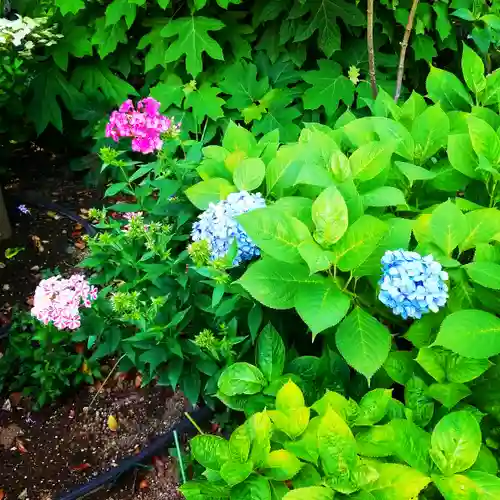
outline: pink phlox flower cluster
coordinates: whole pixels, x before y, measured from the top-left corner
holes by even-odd
[[[162,135],[166,134],[172,136],[178,135],[180,124],[175,124],[173,120],[159,113],[160,103],[151,97],[138,101],[136,110],[133,103],[130,99],[124,102],[120,107],[118,111],[113,111],[106,127],[106,137],[110,137],[117,143],[121,137],[127,137],[132,139],[132,150],[144,154],[148,154],[161,149],[163,145]]]
[[[136,219],[144,217],[143,216],[143,212],[141,211],[137,211],[139,212],[128,212],[123,215],[124,219],[130,222]],[[122,231],[127,232],[131,229],[131,224],[127,224],[122,227]],[[149,225],[148,224],[144,224],[144,230],[147,231],[149,227]]]
[[[81,306],[88,308],[91,306],[91,302],[97,298],[97,288],[90,285],[84,275],[73,275],[69,279],[65,279],[58,275],[42,280],[37,287],[34,296],[34,303],[31,314],[46,325],[52,322],[55,327],[61,330],[66,328],[73,330],[80,328],[81,320],[79,310]]]

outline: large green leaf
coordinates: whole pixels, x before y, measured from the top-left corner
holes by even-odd
[[[167,63],[180,60],[183,55],[186,55],[186,70],[195,78],[203,69],[202,55],[205,51],[211,58],[219,60],[224,60],[223,52],[219,44],[210,36],[208,32],[221,30],[224,26],[222,22],[218,20],[201,16],[192,16],[172,20],[162,29],[161,36],[168,38],[176,37],[176,40],[169,45],[165,53],[165,62]]]
[[[205,181],[202,181],[186,189],[185,193],[189,200],[199,209],[204,210],[208,208],[211,203],[217,203],[222,200],[223,200],[231,193],[237,191],[235,186],[225,179],[223,178],[213,178]]]
[[[279,481],[284,481],[292,479],[297,474],[303,465],[294,454],[286,450],[282,449],[272,451],[268,456],[265,465],[264,474],[270,478]]]
[[[298,248],[302,242],[311,239],[307,226],[297,219],[271,207],[256,209],[241,215],[237,219],[242,226],[253,241],[263,252],[278,260],[289,263],[300,263],[302,260]]]
[[[235,486],[231,489],[230,500],[272,500],[269,480],[263,476],[257,475],[252,475],[242,483]]]
[[[439,103],[445,111],[462,110],[466,111],[470,109],[471,99],[468,93],[461,82],[454,74],[431,66],[431,69],[426,81],[426,86],[429,97],[436,103]]]
[[[344,320],[337,329],[336,338],[336,344],[339,351],[347,362],[350,365],[357,371],[364,375],[369,381],[374,374],[384,363],[390,351],[391,337],[388,329],[369,314],[357,306]]]
[[[249,395],[258,393],[266,384],[266,381],[261,371],[251,364],[244,362],[238,362],[227,367],[222,373],[218,381],[218,387],[220,391],[229,396],[233,396],[243,394]]]
[[[481,444],[481,431],[478,423],[475,417],[469,411],[461,411],[448,414],[439,421],[433,431],[431,438],[431,447],[430,454],[432,459],[444,475],[450,475],[464,471],[473,465],[476,460],[480,450]]]
[[[485,121],[472,115],[468,117],[467,121],[469,133],[473,149],[479,157],[483,156],[490,162],[493,164],[500,164],[500,138],[492,127]]]
[[[353,152],[349,160],[350,165],[353,177],[361,181],[366,181],[375,177],[390,166],[391,159],[394,149],[393,144],[374,141],[363,145]]]
[[[312,217],[315,227],[314,238],[323,247],[330,247],[338,241],[344,234],[348,227],[348,210],[344,199],[336,186],[332,185],[324,190],[313,203],[312,208]]]
[[[226,102],[218,96],[222,91],[217,87],[212,86],[209,82],[204,82],[199,88],[190,92],[185,99],[184,108],[187,109],[191,108],[194,116],[199,127],[200,127],[205,117],[208,117],[215,120],[224,116],[222,109],[222,107]]]
[[[435,343],[463,356],[478,359],[486,358],[500,354],[500,320],[494,315],[485,311],[470,309],[458,311],[446,317],[442,324]]]
[[[307,286],[303,286],[298,289],[295,299],[295,306],[297,311],[301,317],[308,326],[313,334],[313,338],[320,332],[337,324],[343,319],[350,307],[350,298],[339,289],[336,283],[329,279],[321,278],[315,283]]]
[[[240,162],[235,169],[233,175],[233,179],[236,186],[239,190],[248,191],[256,190],[262,183],[265,177],[265,165],[261,158],[247,158]]]
[[[434,412],[434,402],[427,395],[428,388],[423,380],[416,376],[414,376],[405,384],[404,396],[406,409],[405,413],[411,417],[411,420],[421,427],[425,427],[431,420]]]
[[[195,460],[208,469],[219,470],[225,462],[229,460],[229,442],[226,440],[220,437],[208,434],[202,434],[204,435],[199,435],[192,439],[190,443],[192,453]]]
[[[497,500],[500,496],[500,478],[494,475],[477,471],[471,471],[463,475],[456,474],[448,477],[442,476],[434,476],[433,478],[435,483],[445,500],[455,500],[459,498],[463,498],[467,500]]]
[[[339,269],[343,271],[350,271],[361,265],[375,250],[380,241],[388,231],[389,227],[386,223],[372,216],[367,215],[363,215],[350,226],[342,238],[336,245],[333,250],[335,257],[335,262]]]
[[[392,391],[384,389],[374,389],[364,395],[359,404],[359,414],[355,422],[355,425],[371,426],[377,423],[385,417],[389,402],[392,396]]]
[[[400,189],[390,186],[383,186],[367,192],[362,195],[365,207],[383,207],[405,205],[406,203],[404,193]]]
[[[327,115],[333,115],[337,110],[341,99],[347,107],[353,103],[355,86],[347,77],[343,76],[341,67],[338,63],[328,60],[318,60],[319,70],[304,72],[303,77],[304,81],[313,86],[306,90],[302,97],[305,109],[317,109],[323,106]]]
[[[85,7],[85,4],[84,0],[55,0],[55,4],[60,10],[63,15],[70,13],[75,14]]]
[[[472,281],[490,289],[500,290],[500,265],[489,262],[472,262],[472,263],[465,265],[464,268]]]
[[[269,322],[263,329],[258,338],[257,345],[257,351],[256,355],[258,364],[262,372],[269,382],[276,379],[281,375],[282,375],[285,361],[285,346],[281,337],[274,327]]]
[[[310,276],[308,268],[298,264],[291,264],[275,260],[269,257],[264,257],[250,266],[242,277],[237,282],[251,294],[257,300],[268,307],[276,309],[288,309],[294,307],[295,303],[295,297],[298,289],[303,286],[317,283],[318,279],[316,276]]]
[[[302,500],[306,499],[311,500],[333,500],[334,496],[334,492],[330,488],[323,486],[311,486],[295,489],[290,491],[283,496],[281,500]]]
[[[454,203],[449,200],[439,205],[433,212],[430,224],[433,241],[449,256],[455,248],[463,242],[467,236],[468,230],[468,225],[466,217]]]
[[[412,135],[415,141],[415,156],[421,164],[436,154],[440,149],[445,147],[448,141],[448,136],[450,127],[448,115],[443,111],[439,105],[435,105],[428,108],[414,120],[412,127]]]
[[[463,46],[462,61],[462,70],[466,84],[472,92],[477,95],[483,91],[486,87],[486,79],[484,75],[484,65],[482,59],[469,47],[464,42]]]
[[[242,482],[248,478],[253,471],[253,463],[250,461],[244,463],[233,461],[226,461],[222,466],[220,470],[220,475],[224,481],[226,481],[231,487]]]
[[[480,178],[480,176],[476,169],[478,165],[478,159],[474,152],[469,135],[461,133],[462,134],[450,134],[448,137],[448,144],[447,151],[450,164],[459,172],[471,178],[476,179]]]
[[[441,403],[445,408],[450,409],[456,406],[461,401],[472,394],[471,390],[466,385],[458,383],[448,383],[444,384],[432,384],[429,386],[428,393],[431,397]]]
[[[466,217],[469,229],[467,237],[460,245],[460,250],[464,251],[482,244],[488,243],[494,240],[496,236],[500,234],[500,211],[495,208],[485,208],[466,213]]]

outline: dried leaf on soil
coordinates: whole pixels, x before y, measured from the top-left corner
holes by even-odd
[[[110,415],[107,421],[108,427],[111,431],[116,432],[118,428],[118,422],[116,418],[112,415]]]

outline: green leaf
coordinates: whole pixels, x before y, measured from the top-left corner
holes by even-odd
[[[326,270],[330,268],[332,264],[330,260],[330,253],[324,250],[313,240],[303,242],[299,245],[298,249],[301,256],[308,266],[311,274]]]
[[[250,451],[251,445],[251,440],[250,431],[248,425],[244,424],[236,428],[231,435],[229,442],[229,446],[230,456],[231,460],[236,461],[242,463],[246,463],[248,459]]]
[[[406,205],[405,197],[402,191],[394,187],[388,186],[382,186],[366,193],[362,195],[363,201],[365,207],[384,207],[391,206]]]
[[[283,372],[285,360],[285,346],[281,337],[273,326],[269,323],[264,327],[257,340],[257,362],[262,372],[268,381],[270,382],[281,376]]]
[[[486,79],[484,75],[485,70],[482,59],[470,48],[465,43],[463,44],[462,63],[462,69],[465,81],[470,90],[477,95],[486,88]]]
[[[460,246],[461,251],[467,250],[482,244],[488,243],[494,240],[497,235],[500,234],[500,211],[495,208],[486,208],[484,209],[475,210],[466,214],[466,218],[468,223],[469,231],[467,236]]]
[[[252,475],[242,483],[237,485],[231,489],[230,500],[272,500],[270,487],[268,478],[258,475]]]
[[[238,191],[235,186],[225,179],[221,178],[213,178],[205,181],[202,181],[192,186],[185,190],[185,193],[191,203],[201,210],[206,210],[211,203],[217,203],[222,200],[224,200],[230,193]]]
[[[448,138],[448,146],[447,151],[449,160],[454,169],[470,178],[476,179],[480,178],[480,176],[476,169],[478,165],[478,159],[474,152],[470,138],[468,134],[450,134]]]
[[[433,8],[436,14],[436,30],[438,31],[440,39],[443,41],[450,35],[452,29],[452,25],[448,18],[448,6],[442,3],[433,4]]]
[[[129,2],[128,0],[113,0],[106,8],[105,16],[106,22],[106,26],[114,25],[120,21],[122,17],[125,17],[126,23],[128,28],[130,29],[136,18],[137,5],[143,5],[145,2],[145,0],[141,0],[133,2]]]
[[[410,379],[414,372],[415,366],[415,362],[411,353],[406,351],[391,351],[383,366],[390,378],[399,384],[403,385]]]
[[[420,377],[413,376],[407,383],[405,387],[404,395],[407,417],[421,427],[425,427],[431,420],[434,412],[434,403],[427,395],[427,386]]]
[[[187,95],[184,105],[185,109],[191,109],[199,127],[206,116],[214,120],[223,117],[224,113],[221,106],[225,104],[224,100],[218,96],[222,91],[217,87],[212,87],[211,83],[205,82],[196,90],[194,90]]]
[[[464,241],[468,233],[468,225],[466,217],[454,203],[449,200],[441,204],[433,211],[430,224],[433,241],[444,251],[446,255],[450,256],[454,249]]]
[[[220,470],[224,463],[228,461],[230,457],[229,452],[229,442],[220,437],[208,434],[195,436],[190,442],[191,452],[195,460],[208,469]]]
[[[292,479],[300,470],[303,464],[289,451],[282,449],[273,451],[268,455],[265,466],[264,473],[266,476],[277,481],[284,481]]]
[[[391,158],[394,151],[393,145],[382,142],[377,142],[373,141],[363,145],[353,152],[349,160],[350,165],[353,177],[361,181],[366,181],[375,177],[390,166]]]
[[[445,384],[432,384],[429,388],[429,396],[438,401],[446,408],[450,409],[457,405],[461,400],[472,394],[469,388],[463,384],[451,383]]]
[[[386,414],[389,402],[392,396],[392,390],[380,389],[374,389],[364,395],[359,404],[359,415],[355,422],[355,425],[364,426],[370,426],[375,424],[382,420]]]
[[[357,404],[352,400],[348,400],[340,394],[327,390],[324,396],[312,405],[312,409],[321,416],[324,416],[329,408],[333,410],[346,421],[352,421],[357,415],[359,410]]]
[[[229,396],[233,396],[241,394],[256,394],[266,385],[266,381],[261,371],[251,364],[243,362],[237,362],[227,367],[222,373],[218,381],[218,389]]]
[[[62,15],[64,16],[69,13],[75,14],[85,7],[85,2],[82,0],[55,0],[55,4],[60,10]]]
[[[344,294],[331,279],[318,279],[318,281],[312,285],[300,287],[297,291],[295,299],[295,307],[300,316],[310,329],[313,335],[313,339],[319,333],[339,323],[347,313],[350,307],[350,300],[348,295]]]
[[[464,266],[463,267],[471,280],[475,283],[477,283],[487,288],[496,290],[500,290],[500,265],[489,262],[473,262]]]
[[[494,475],[489,474],[477,471],[471,471],[464,475],[455,475],[446,477],[442,476],[435,476],[434,481],[439,490],[446,500],[454,500],[459,498],[485,500],[496,500],[500,494],[500,479]]]
[[[468,117],[467,122],[471,141],[473,149],[479,157],[483,156],[493,164],[500,164],[500,138],[492,127],[485,121],[471,115]]]
[[[151,96],[161,103],[160,111],[164,111],[174,104],[179,107],[184,97],[183,87],[184,88],[182,81],[176,74],[169,74],[164,81],[159,83],[150,90]]]
[[[101,59],[103,59],[117,49],[119,43],[127,44],[127,34],[126,36],[127,27],[125,21],[123,20],[111,26],[108,26],[104,17],[96,19],[95,30],[91,39],[92,45],[98,46],[97,51]]]
[[[299,220],[271,207],[256,209],[238,216],[237,220],[243,227],[254,243],[265,253],[278,260],[289,263],[301,263],[302,261],[298,248],[302,242],[311,238],[308,228]]]
[[[470,309],[456,312],[446,317],[442,324],[435,342],[436,345],[440,345],[460,355],[476,359],[488,358],[496,355],[500,353],[500,319],[490,313],[478,310]]]
[[[268,77],[261,78],[260,81],[257,77],[257,67],[253,64],[242,60],[227,66],[223,74],[219,85],[223,92],[232,96],[228,99],[226,104],[228,108],[241,110],[249,106],[263,97],[269,89],[269,81]]]
[[[323,486],[309,486],[295,489],[286,493],[282,500],[305,500],[303,499],[312,500],[333,500],[334,496],[334,492],[330,488]]]
[[[466,357],[451,353],[449,353],[446,365],[446,374],[448,381],[460,384],[472,381],[484,373],[491,365],[487,359],[475,359]]]
[[[337,330],[336,337],[336,345],[342,355],[349,365],[366,377],[369,381],[374,374],[385,362],[389,353],[391,342],[391,337],[387,328],[380,323],[373,317],[357,306],[340,325]]]
[[[356,467],[358,458],[356,448],[356,441],[350,429],[343,419],[332,409],[328,408],[326,412],[322,417],[317,431],[319,455],[321,460],[322,467],[326,475],[341,476],[346,471],[351,471]]]
[[[349,271],[354,269],[361,265],[374,251],[380,241],[388,231],[388,225],[375,217],[367,215],[363,215],[350,226],[342,238],[336,245],[334,249],[335,259],[336,264],[341,271]]]
[[[285,189],[294,186],[301,164],[297,160],[298,153],[300,149],[300,145],[287,145],[280,148],[277,153],[275,158],[267,165],[266,174],[266,184],[268,194],[274,194],[278,196],[282,196]]]
[[[163,28],[161,33],[163,37],[169,38],[176,37],[175,41],[169,45],[165,53],[165,62],[167,63],[179,60],[185,53],[186,57],[186,71],[196,78],[203,68],[202,59],[203,52],[206,52],[211,58],[219,60],[224,60],[223,52],[220,46],[208,33],[210,31],[217,31],[222,29],[224,25],[221,21],[201,16],[191,16],[172,20]]]
[[[484,105],[498,105],[500,102],[500,85],[499,87],[500,79],[500,70],[497,69],[486,77],[486,88],[484,93],[483,100]]]
[[[476,460],[480,450],[481,444],[481,431],[478,423],[474,416],[468,411],[461,411],[448,414],[439,421],[433,431],[431,438],[431,447],[430,454],[432,459],[444,475],[451,475],[465,470],[472,466]]]
[[[231,486],[236,485],[244,481],[249,477],[253,470],[253,463],[249,461],[244,463],[231,461],[226,461],[220,469],[220,474],[223,480],[227,482]]]
[[[462,110],[466,111],[470,109],[471,103],[471,98],[461,82],[456,76],[449,72],[433,67],[431,69],[426,81],[426,86],[429,97],[437,104],[439,103],[445,111]]]
[[[233,178],[234,183],[239,190],[252,191],[257,189],[262,183],[264,181],[266,168],[264,162],[259,158],[247,158],[240,162],[234,171]]]
[[[322,59],[318,61],[319,70],[304,72],[303,77],[304,81],[313,86],[306,90],[302,97],[305,109],[317,109],[323,106],[327,115],[331,117],[337,110],[341,99],[347,107],[353,105],[355,85],[346,77],[342,75],[342,67],[336,62]]]
[[[263,304],[274,309],[288,309],[294,307],[296,291],[305,284],[317,283],[317,277],[309,275],[308,267],[296,264],[290,264],[280,261],[275,260],[269,257],[264,257],[251,265],[244,274],[237,282],[256,299]]]
[[[446,364],[449,353],[437,348],[421,347],[415,360],[422,368],[438,382],[444,382],[446,378]]]
[[[395,164],[396,166],[407,179],[412,183],[416,181],[423,180],[429,180],[435,178],[436,174],[422,167],[415,165],[411,163],[396,161]]]
[[[437,56],[437,52],[434,45],[434,41],[431,37],[424,35],[421,35],[414,37],[411,45],[414,51],[415,60],[424,60],[428,62],[428,63],[432,63],[432,59]]]
[[[364,491],[372,493],[373,500],[408,500],[417,497],[421,491],[428,485],[431,479],[417,470],[407,466],[398,464],[385,463],[374,461],[365,461],[378,472],[378,479],[364,487]]]
[[[293,410],[305,407],[305,402],[303,394],[299,387],[294,383],[290,379],[278,392],[276,398],[276,408],[280,411],[285,413],[289,415],[293,415]]]
[[[344,199],[336,186],[332,185],[321,192],[312,205],[312,219],[315,226],[314,239],[322,246],[328,248],[337,242],[344,234],[348,227],[348,210]]]
[[[414,120],[412,127],[412,133],[415,143],[415,156],[422,164],[436,154],[440,149],[445,148],[447,144],[450,126],[448,117],[438,104],[428,108]]]

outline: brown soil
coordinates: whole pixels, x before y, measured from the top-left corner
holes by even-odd
[[[87,481],[98,474],[116,466],[121,459],[139,453],[154,436],[167,431],[182,417],[187,404],[183,395],[161,387],[136,389],[132,381],[123,380],[119,378],[114,387],[103,389],[89,409],[89,405],[96,392],[94,387],[82,389],[73,400],[62,405],[49,407],[38,413],[13,405],[9,400],[0,411],[0,492],[3,488],[7,499],[51,500],[62,492]],[[172,460],[156,457],[149,468],[142,468],[129,472],[112,491],[100,490],[91,496],[92,500],[161,499],[178,499],[176,470]],[[109,416],[115,417],[118,423],[117,431],[112,431],[107,424]]]

